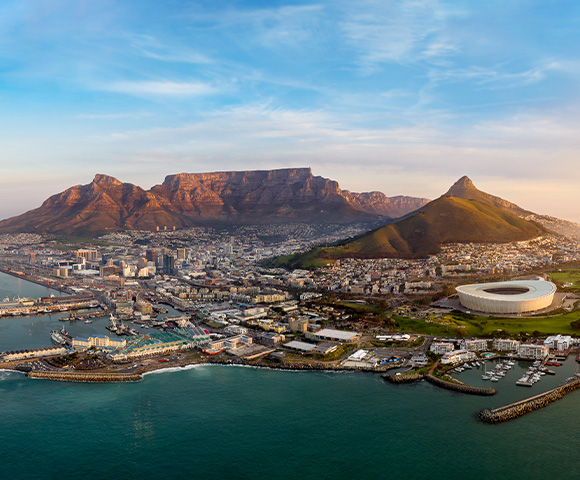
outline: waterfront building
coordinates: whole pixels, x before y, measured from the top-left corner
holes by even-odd
[[[520,346],[520,342],[516,340],[512,339],[494,339],[492,345],[494,350],[499,351],[512,351],[517,352]]]
[[[62,346],[58,347],[51,347],[35,349],[29,349],[14,351],[5,352],[1,355],[4,362],[7,362],[23,360],[41,357],[53,356],[58,355],[64,355],[68,353],[68,351],[65,347]]]
[[[477,357],[475,353],[464,350],[453,350],[455,351],[448,352],[444,354],[441,360],[441,364],[455,364],[468,361],[475,360]]]
[[[330,329],[323,329],[316,332],[306,332],[305,337],[311,340],[320,341],[337,341],[343,343],[350,343],[360,339],[361,333],[338,330]]]
[[[117,338],[111,338],[105,335],[94,335],[87,338],[81,337],[77,337],[73,338],[72,343],[72,347],[76,349],[87,349],[93,347],[112,349],[122,348],[126,346],[127,342],[125,339]]]
[[[464,340],[461,345],[462,349],[469,351],[484,351],[488,349],[488,340],[484,339],[475,339],[473,340]]]
[[[316,348],[316,345],[314,344],[298,341],[291,341],[283,345],[284,347],[304,353],[308,353],[312,351]]]
[[[192,325],[183,331],[183,333],[193,340],[199,343],[209,342],[211,338],[209,332],[205,331],[201,327]]]
[[[437,355],[443,355],[454,350],[454,345],[453,343],[445,342],[433,342],[430,347],[430,351]]]
[[[171,331],[165,332],[155,332],[139,337],[134,338],[128,341],[125,348],[110,355],[113,360],[118,360],[122,361],[147,356],[156,355],[160,355],[171,352],[188,349],[192,347],[191,341],[183,336]]]
[[[533,359],[537,359],[544,360],[548,355],[549,351],[548,347],[544,345],[530,344],[521,344],[518,349],[518,355],[522,357]]]
[[[239,347],[242,345],[249,345],[253,343],[252,337],[245,335],[236,335],[238,336],[231,337],[224,339],[223,344],[223,348],[228,349],[234,349]]]
[[[411,358],[411,361],[415,366],[422,367],[426,366],[428,363],[428,358],[426,354],[422,352],[414,354]]]
[[[325,342],[320,344],[319,344],[314,348],[313,352],[318,353],[325,355],[331,353],[336,350],[340,347],[340,343],[330,342]]]
[[[52,273],[53,273],[54,276],[64,278],[68,277],[69,269],[65,267],[56,267],[58,268],[54,268]]]
[[[362,349],[358,350],[349,356],[342,364],[344,367],[351,368],[373,368],[378,364],[378,360],[371,352],[367,350]]]
[[[550,336],[544,341],[544,345],[548,347],[550,350],[563,351],[569,350],[572,342],[572,337],[567,335],[561,335],[559,334],[555,336]]]

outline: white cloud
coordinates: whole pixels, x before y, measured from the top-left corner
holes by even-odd
[[[180,44],[180,42],[174,41],[170,44],[163,42],[156,38],[148,35],[134,35],[130,37],[130,44],[139,54],[145,57],[166,62],[172,62],[198,64],[209,64],[214,62],[209,57],[199,52]]]
[[[426,58],[432,60],[458,52],[460,47],[446,32],[445,27],[448,17],[460,14],[460,12],[450,10],[435,0],[418,0],[402,2],[387,0],[380,2],[369,0],[350,4],[345,9],[345,19],[341,24],[341,28],[347,42],[358,49],[361,67],[370,71],[380,64],[385,62],[410,63]]]
[[[208,83],[198,82],[184,82],[162,81],[119,81],[106,84],[101,84],[100,89],[113,92],[139,96],[147,95],[156,96],[193,96],[208,95],[217,93],[218,89]]]

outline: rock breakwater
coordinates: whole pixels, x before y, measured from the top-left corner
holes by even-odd
[[[391,383],[395,384],[410,383],[415,382],[421,380],[425,377],[425,374],[419,373],[403,373],[397,374],[392,375],[386,374],[382,376],[383,379]]]
[[[495,409],[487,409],[483,410],[479,413],[479,417],[482,422],[491,424],[505,422],[519,417],[528,413],[544,407],[562,398],[568,393],[580,388],[580,379],[578,379],[544,393],[521,401]]]
[[[431,375],[426,375],[425,378],[428,382],[441,388],[442,388],[466,394],[484,396],[489,396],[494,395],[497,393],[495,389],[491,388],[483,388],[475,387],[461,383],[454,383],[446,381]]]
[[[74,382],[109,383],[114,382],[133,382],[142,380],[142,376],[138,374],[101,373],[88,373],[66,372],[33,371],[32,371],[26,375],[30,378],[35,378],[61,381]]]

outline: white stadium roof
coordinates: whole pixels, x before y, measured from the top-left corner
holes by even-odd
[[[552,303],[557,286],[550,282],[541,280],[516,280],[512,281],[465,285],[456,288],[462,305],[473,310],[489,313],[519,313],[536,311],[549,307]]]

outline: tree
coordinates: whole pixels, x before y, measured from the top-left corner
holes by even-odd
[[[570,322],[570,324],[571,328],[575,329],[580,330],[580,319],[577,319],[577,320]]]

